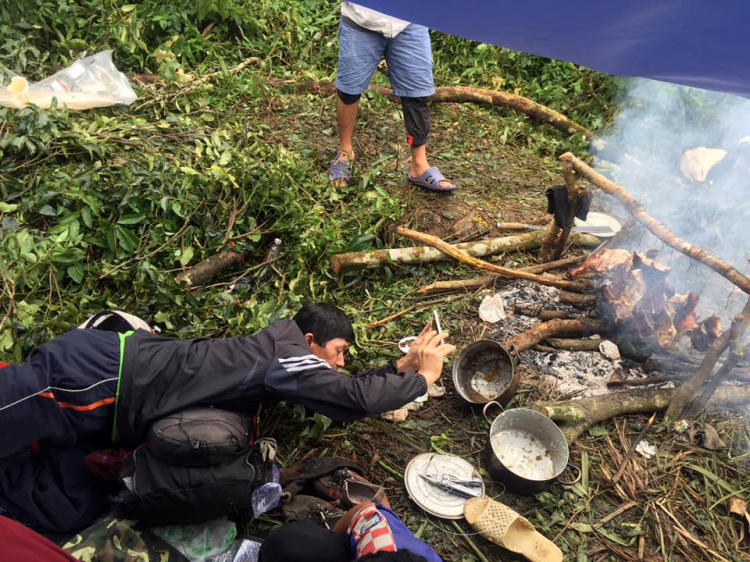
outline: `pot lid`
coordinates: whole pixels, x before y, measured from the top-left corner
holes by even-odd
[[[431,453],[424,453],[413,458],[407,466],[404,474],[406,490],[409,496],[418,506],[431,515],[447,519],[460,519],[464,517],[463,509],[467,499],[453,493],[445,491],[430,483],[419,475],[424,474],[443,475],[457,478],[483,480],[474,466],[462,458],[454,455]],[[485,486],[483,481],[480,488],[481,495],[485,495]]]

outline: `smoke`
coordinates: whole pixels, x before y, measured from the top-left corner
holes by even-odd
[[[620,147],[633,158],[620,158],[604,153],[597,154],[597,169],[632,192],[644,205],[648,212],[668,227],[679,237],[727,261],[744,274],[749,274],[750,236],[747,225],[750,214],[750,141],[750,101],[745,98],[635,78],[629,82],[621,101],[621,109],[606,140]],[[667,247],[649,233],[642,233],[640,227],[628,242],[629,249],[641,251],[658,250],[657,260],[672,268],[669,280],[679,292],[694,291],[700,295],[699,312],[703,318],[715,313],[725,322],[744,305],[743,295],[721,276]],[[709,164],[718,159],[718,163],[709,169]]]

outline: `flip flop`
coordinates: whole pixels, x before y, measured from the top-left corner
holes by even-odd
[[[332,183],[342,180],[346,182],[346,187],[350,186],[352,174],[348,160],[340,160],[342,153],[343,152],[339,151],[331,163],[329,170],[329,181]]]
[[[563,562],[563,556],[561,550],[548,539],[536,531],[529,521],[504,504],[488,498],[472,498],[467,501],[464,507],[464,515],[471,526],[484,538],[512,552],[520,554],[532,562]]]
[[[439,192],[449,192],[454,191],[457,187],[453,185],[447,188],[440,188],[440,181],[448,181],[438,169],[434,167],[430,167],[416,179],[407,174],[407,179],[410,183],[429,190]]]

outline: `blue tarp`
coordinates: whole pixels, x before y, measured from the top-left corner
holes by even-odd
[[[548,57],[574,62],[602,72],[624,76],[637,76],[702,88],[750,96],[750,0],[425,0],[357,0],[359,4],[402,19],[428,26],[432,29],[464,38]]]

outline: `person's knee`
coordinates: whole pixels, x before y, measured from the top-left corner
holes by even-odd
[[[354,104],[358,102],[362,94],[349,94],[344,92],[339,89],[337,89],[338,98],[346,105],[350,105]]]
[[[429,136],[431,121],[428,103],[426,97],[402,97],[401,99],[404,117],[404,121],[407,134],[407,142],[412,148],[416,148],[426,144]]]

